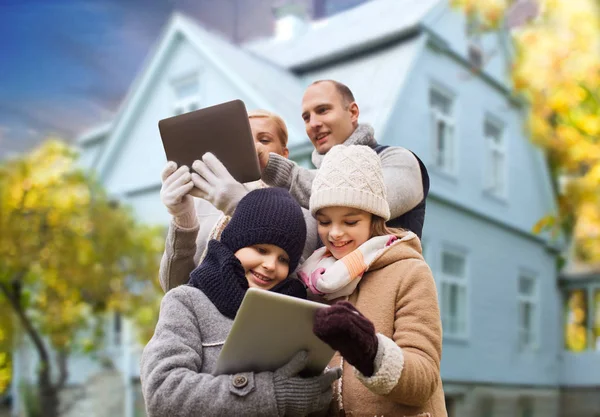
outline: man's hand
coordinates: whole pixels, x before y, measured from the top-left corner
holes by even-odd
[[[193,228],[197,223],[196,214],[192,196],[188,195],[194,186],[188,166],[182,166],[178,168],[175,162],[169,161],[166,165],[161,174],[162,184],[160,194],[161,200],[166,207],[168,211],[174,218],[175,223],[180,226],[186,228]]]
[[[190,176],[195,188],[191,192],[192,195],[202,198],[208,201],[225,214],[231,216],[240,201],[248,192],[245,187],[234,179],[223,164],[211,153],[207,153],[203,155],[202,160],[196,160],[192,165],[193,170],[197,171]]]

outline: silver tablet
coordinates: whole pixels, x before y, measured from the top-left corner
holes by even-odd
[[[323,371],[333,356],[333,350],[313,334],[313,321],[316,310],[329,307],[327,305],[254,288],[249,288],[238,311],[231,330],[222,349],[213,373],[214,375],[250,372],[274,371],[287,363],[299,350],[307,350],[309,354],[309,361],[306,371],[306,375],[317,375]]]

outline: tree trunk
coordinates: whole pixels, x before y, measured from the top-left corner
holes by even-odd
[[[38,390],[40,410],[40,417],[59,417],[59,406],[60,402],[59,397],[59,392],[51,381],[49,363],[44,363],[40,363],[40,368],[38,378]]]
[[[59,417],[59,395],[60,390],[64,384],[68,375],[66,371],[66,353],[63,357],[62,352],[59,358],[60,377],[58,384],[53,384],[51,379],[50,364],[50,357],[45,343],[22,307],[20,300],[20,294],[19,287],[14,285],[12,290],[5,284],[0,283],[0,292],[5,295],[24,328],[26,332],[30,337],[39,355],[38,391],[40,411],[40,417]],[[25,272],[22,272],[14,276],[13,283],[19,283]]]

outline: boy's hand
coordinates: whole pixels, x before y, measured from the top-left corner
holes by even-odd
[[[374,362],[378,347],[378,341],[373,323],[363,315],[350,303],[346,301],[341,301],[335,303],[328,308],[319,309],[316,313],[313,328],[314,334],[326,343],[333,349],[338,351],[346,360],[365,376],[370,377],[374,372]]]
[[[192,195],[202,198],[208,201],[215,207],[220,210],[225,214],[231,216],[235,210],[239,202],[248,192],[245,187],[234,179],[223,164],[211,153],[207,153],[203,155],[202,160],[196,160],[192,165],[193,170],[197,172],[191,174],[191,179],[195,187],[191,192]]]

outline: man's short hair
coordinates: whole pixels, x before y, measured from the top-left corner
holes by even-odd
[[[281,117],[276,114],[266,110],[260,109],[248,111],[248,119],[257,118],[265,118],[270,120],[275,123],[277,130],[279,138],[284,147],[287,147],[288,139],[288,132],[287,127],[284,121]]]
[[[347,85],[337,81],[329,79],[320,80],[314,81],[311,85],[327,82],[332,84],[338,92],[342,98],[342,101],[346,109],[347,107],[355,101],[354,95]]]

